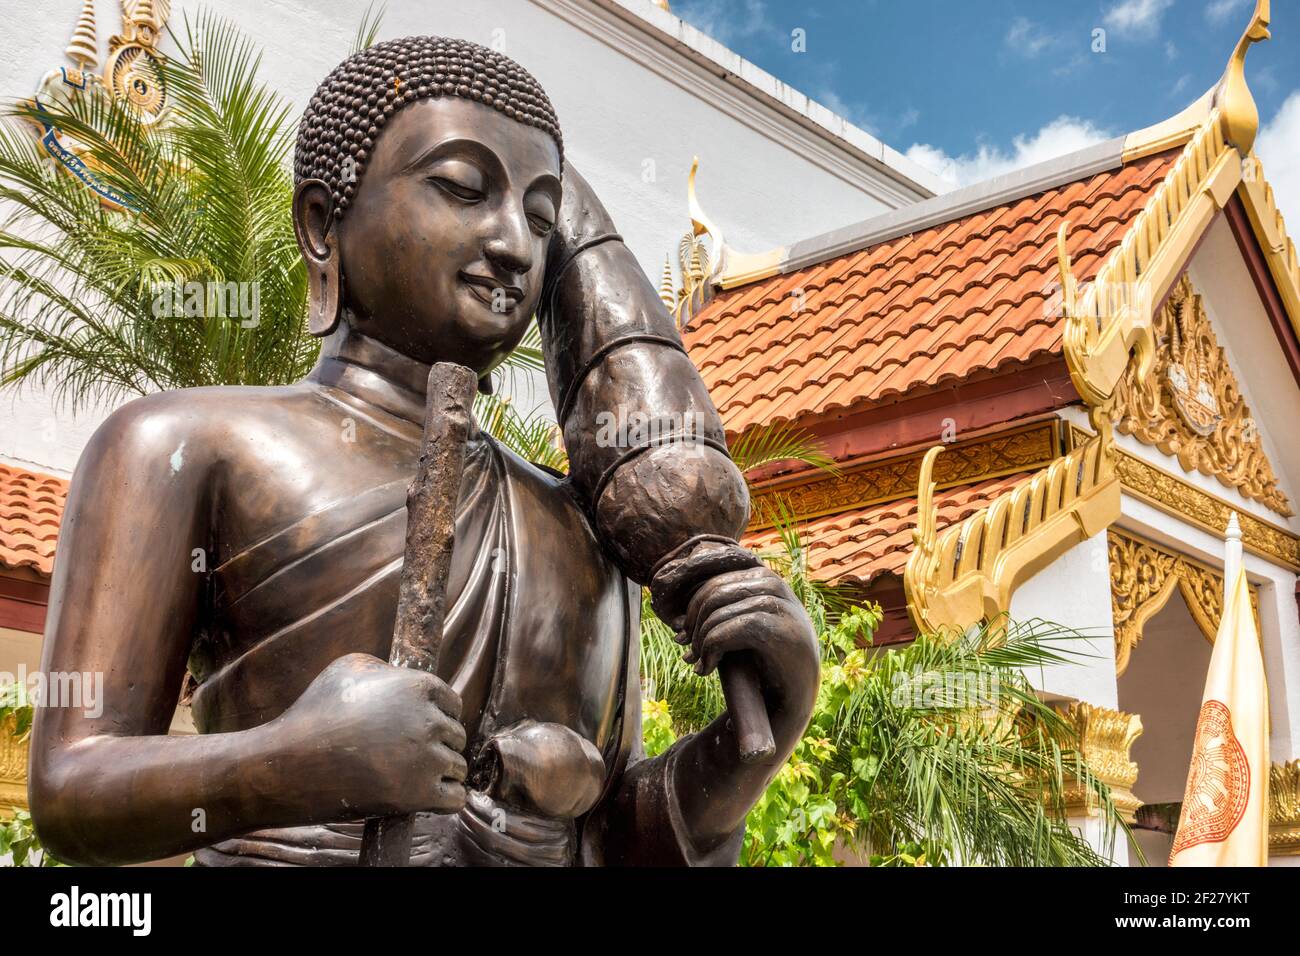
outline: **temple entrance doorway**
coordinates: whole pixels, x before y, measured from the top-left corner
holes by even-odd
[[[1179,591],[1175,588],[1164,607],[1147,621],[1125,671],[1118,679],[1118,708],[1140,716],[1144,730],[1131,747],[1131,758],[1140,767],[1133,792],[1142,802],[1133,831],[1149,866],[1167,866],[1188,774],[1198,713],[1212,650]],[[1130,855],[1131,865],[1139,865],[1135,854]]]

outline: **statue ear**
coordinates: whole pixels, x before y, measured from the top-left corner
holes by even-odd
[[[293,214],[296,239],[307,266],[308,280],[308,330],[313,336],[322,337],[330,334],[337,326],[341,314],[342,292],[342,267],[331,192],[322,180],[312,179],[301,182],[294,191]]]

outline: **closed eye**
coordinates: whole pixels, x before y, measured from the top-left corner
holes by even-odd
[[[443,190],[459,200],[466,202],[476,202],[483,199],[484,194],[480,191],[445,177],[433,176],[428,180]]]

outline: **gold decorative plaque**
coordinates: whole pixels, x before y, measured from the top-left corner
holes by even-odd
[[[1062,712],[1064,717],[1079,733],[1081,752],[1092,774],[1110,787],[1112,800],[1126,821],[1132,823],[1141,801],[1132,793],[1138,777],[1139,766],[1131,759],[1130,752],[1133,744],[1143,731],[1140,716],[1113,709],[1100,707],[1079,701],[1070,703]],[[1067,791],[1067,807],[1073,811],[1096,812],[1094,795],[1076,781]]]
[[[1117,429],[1176,457],[1186,471],[1198,470],[1287,517],[1294,513],[1263,450],[1258,429],[1241,394],[1237,379],[1217,341],[1199,294],[1195,292],[1189,279],[1184,273],[1164,306],[1155,314],[1154,327],[1157,342],[1155,374],[1142,383],[1131,364],[1117,388],[1114,421]]]

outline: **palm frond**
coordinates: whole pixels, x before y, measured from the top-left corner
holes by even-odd
[[[816,436],[806,429],[787,423],[756,426],[745,431],[729,448],[733,460],[742,473],[748,473],[768,464],[784,461],[801,462],[838,476],[839,470],[833,458],[825,452]]]
[[[12,210],[0,231],[0,383],[16,386],[29,382],[52,388],[58,400],[75,408],[154,390],[213,384],[277,384],[298,379],[311,367],[318,345],[304,333],[306,274],[292,233],[289,158],[296,123],[285,101],[257,79],[261,54],[228,22],[206,12],[171,33],[179,51],[160,66],[173,108],[168,123],[148,123],[131,107],[94,87],[65,104],[11,104],[0,123],[0,194]],[[53,168],[37,149],[27,124],[47,122],[81,145],[83,160],[103,187],[124,198],[126,210],[109,210],[77,180]],[[199,315],[171,314],[159,308],[159,288],[201,289]],[[235,317],[225,308],[230,295],[240,311]]]
[[[376,42],[381,25],[386,12],[386,3],[380,4],[377,11],[373,2],[368,5],[360,23],[349,51],[349,56],[370,48]]]
[[[568,460],[563,448],[557,426],[540,413],[522,414],[513,405],[509,398],[480,394],[475,401],[475,415],[480,427],[518,455],[526,460],[561,473],[568,472]]]
[[[1075,786],[1089,793],[1100,811],[1103,848],[1112,846],[1118,832],[1128,832],[1105,787],[1084,761],[1075,729],[1034,690],[1023,669],[1053,666],[1087,654],[1077,646],[1084,636],[1040,620],[1017,625],[1001,621],[954,639],[923,634],[905,648],[876,652],[854,651],[843,656],[822,689],[834,702],[818,711],[825,715],[815,732],[832,740],[835,754],[826,768],[861,780],[862,760],[869,760],[871,772],[859,794],[857,847],[885,853],[904,843],[939,843],[956,862],[1017,866],[1103,866],[1106,859],[1068,825],[1065,808],[1067,789]]]

